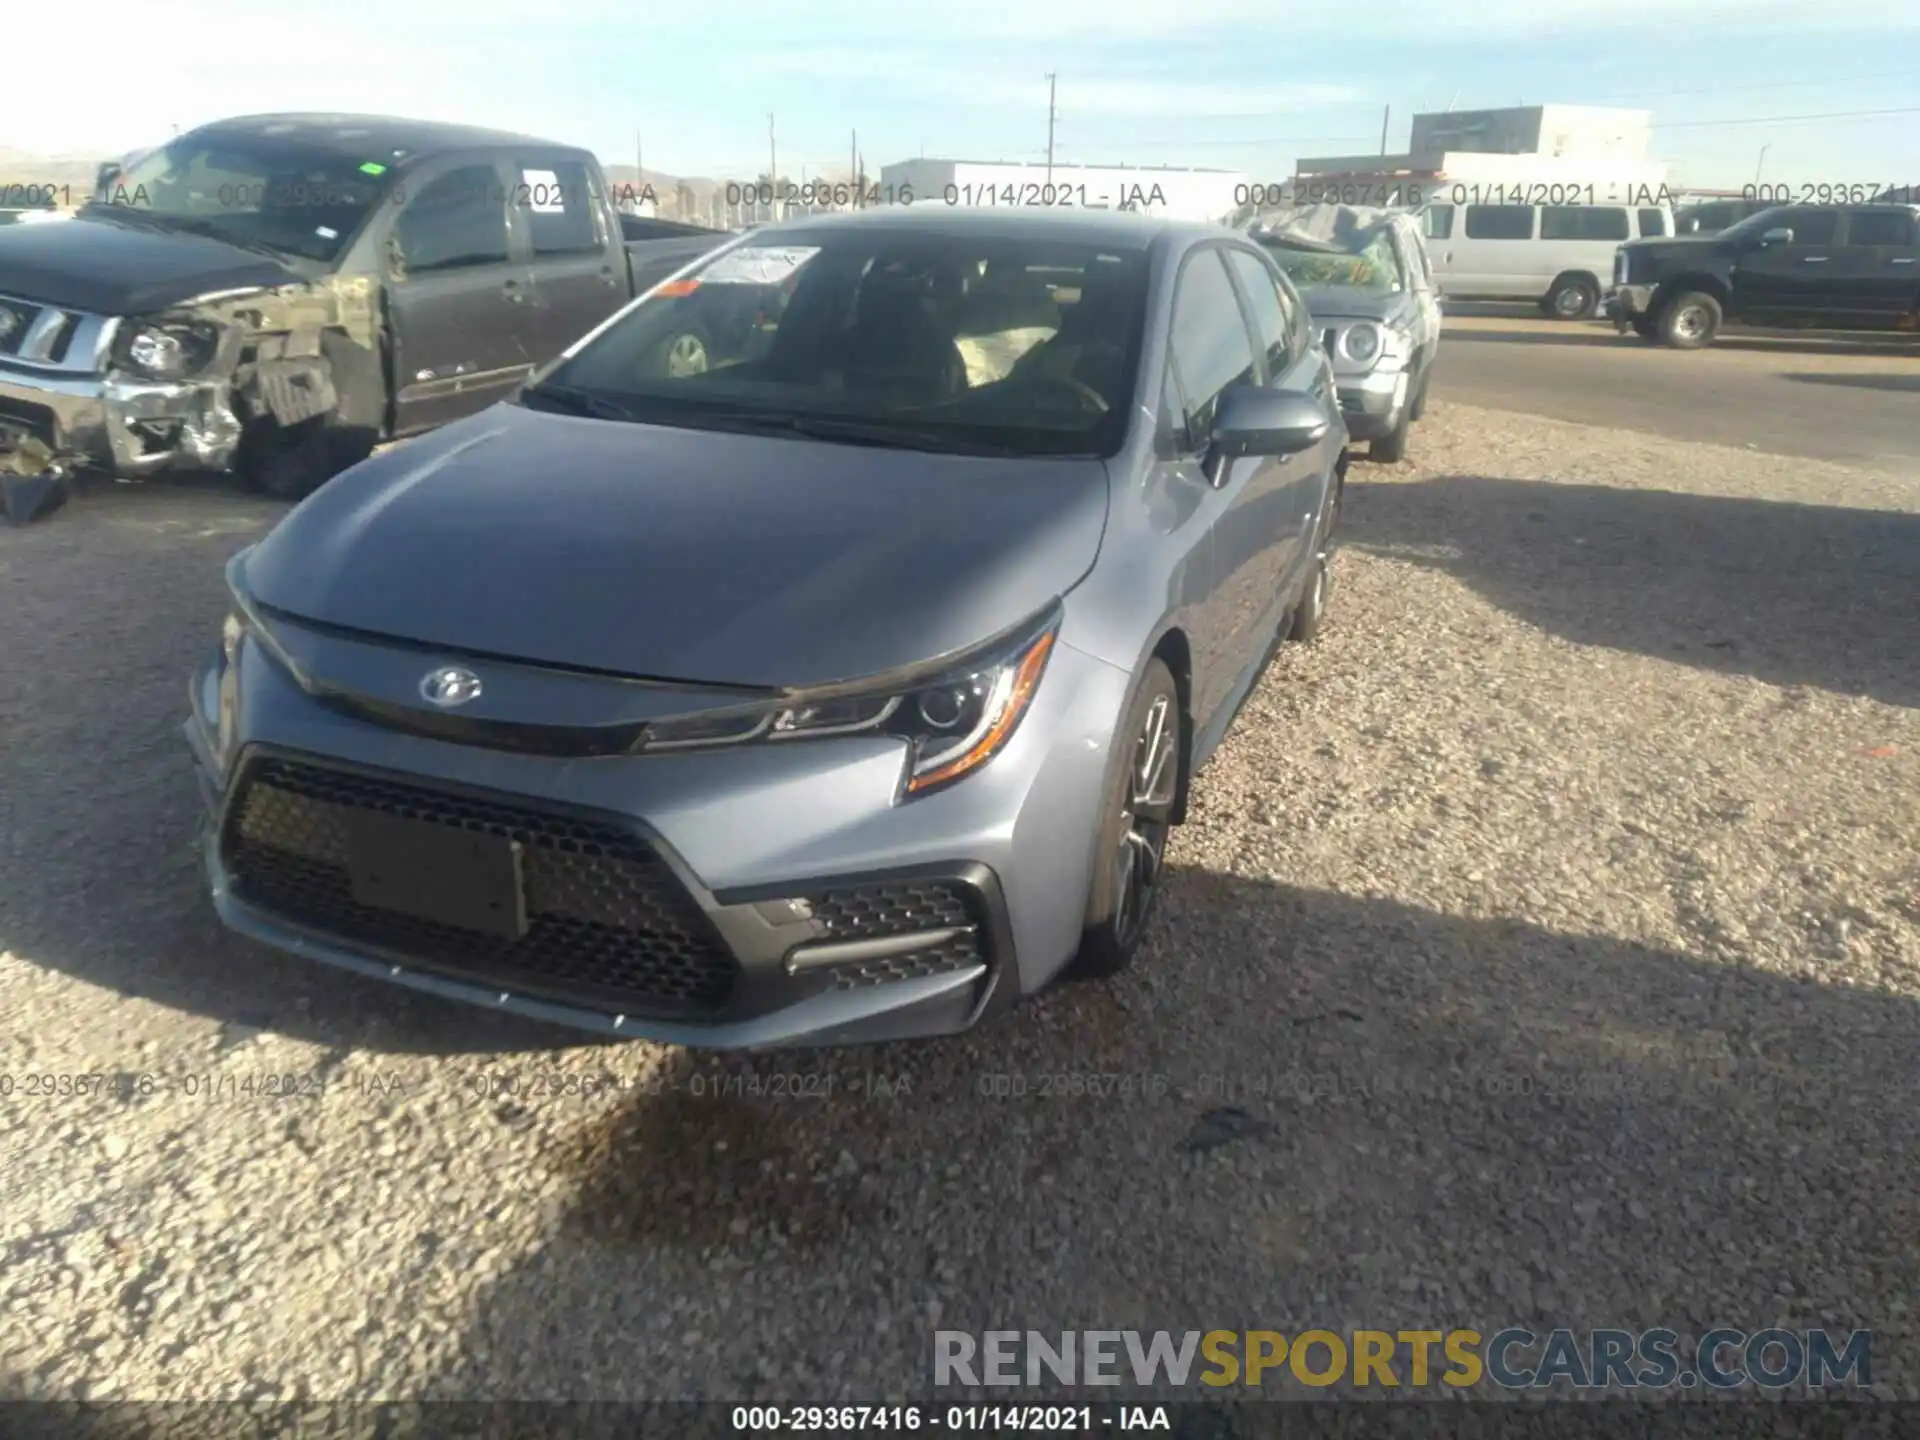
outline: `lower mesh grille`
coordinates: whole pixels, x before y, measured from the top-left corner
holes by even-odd
[[[938,881],[901,883],[825,893],[811,901],[814,918],[826,925],[828,940],[866,939],[971,926],[967,934],[932,943],[927,949],[902,955],[831,967],[836,988],[851,989],[955,971],[983,963],[985,956],[981,916],[962,887]]]
[[[242,777],[223,838],[223,858],[239,897],[260,910],[352,943],[382,950],[434,971],[521,992],[647,1015],[709,1016],[727,1005],[738,969],[720,936],[664,860],[645,841],[614,825],[296,761],[269,759],[254,762]],[[510,941],[356,901],[348,868],[348,816],[365,810],[513,839],[522,845],[527,932]]]

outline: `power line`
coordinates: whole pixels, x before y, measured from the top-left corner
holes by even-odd
[[[1892,109],[1848,112],[1831,112],[1812,114],[1760,117],[1732,120],[1669,122],[1653,125],[1652,129],[1733,127],[1760,124],[1790,123],[1808,121],[1871,118],[1920,113],[1920,107],[1904,107]]]

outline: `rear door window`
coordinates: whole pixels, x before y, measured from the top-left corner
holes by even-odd
[[[599,197],[585,165],[577,160],[541,157],[530,161],[519,170],[514,201],[525,213],[534,255],[553,255],[597,252],[603,246],[599,230]]]
[[[1454,207],[1447,205],[1436,205],[1428,208],[1423,215],[1423,231],[1425,238],[1443,240],[1451,238],[1454,218]]]
[[[1643,208],[1638,211],[1639,233],[1641,237],[1665,236],[1667,232],[1665,212],[1657,208]]]
[[[1854,210],[1849,212],[1848,246],[1906,248],[1914,243],[1915,224],[1911,215],[1903,212],[1872,210]]]
[[[1464,228],[1465,238],[1493,240],[1527,240],[1533,238],[1534,222],[1534,209],[1530,206],[1506,206],[1472,205],[1467,207]]]
[[[1598,206],[1548,206],[1541,209],[1540,236],[1541,240],[1622,241],[1630,238],[1627,213],[1623,208]]]
[[[1258,338],[1263,345],[1269,375],[1280,374],[1291,363],[1292,317],[1275,278],[1258,257],[1238,249],[1229,252],[1230,262],[1247,297]]]

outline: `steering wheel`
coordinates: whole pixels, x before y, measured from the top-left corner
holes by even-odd
[[[1066,375],[1035,375],[1030,383],[1040,387],[1061,389],[1071,392],[1082,405],[1099,414],[1107,414],[1110,409],[1109,403],[1095,389],[1079,380]]]

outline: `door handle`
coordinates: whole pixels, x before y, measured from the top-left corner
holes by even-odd
[[[1890,263],[1896,265],[1910,265],[1915,263],[1914,257],[1895,257],[1891,259]]]
[[[1803,257],[1802,263],[1807,264],[1813,264],[1826,263],[1830,257],[1823,256],[1811,257]]]

